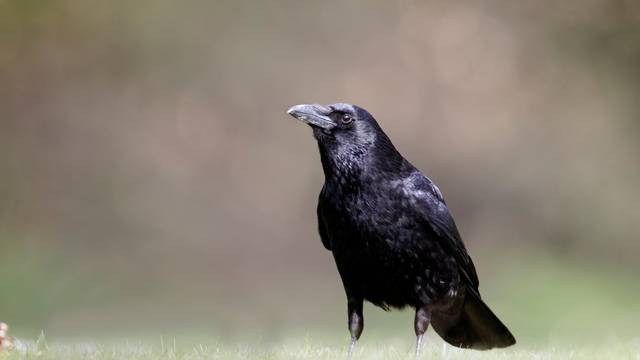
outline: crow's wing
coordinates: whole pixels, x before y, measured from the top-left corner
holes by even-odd
[[[321,239],[323,246],[328,250],[332,250],[330,238],[326,228],[326,223],[323,217],[322,212],[322,199],[320,199],[318,203],[317,211],[318,225],[318,229]]]
[[[455,223],[447,207],[443,197],[436,185],[423,175],[415,172],[410,178],[410,181],[405,182],[405,192],[410,196],[414,196],[417,200],[415,203],[418,208],[419,213],[423,215],[426,222],[436,234],[441,245],[446,252],[454,257],[459,267],[461,274],[474,289],[477,290],[479,282],[473,262],[468,254],[459,234]]]

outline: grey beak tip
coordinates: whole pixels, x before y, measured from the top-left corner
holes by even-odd
[[[294,105],[287,110],[287,114],[294,116],[295,116],[296,112],[299,112],[301,107],[303,106],[299,105]]]

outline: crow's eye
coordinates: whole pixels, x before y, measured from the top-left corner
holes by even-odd
[[[348,124],[352,122],[353,120],[352,116],[348,114],[343,114],[341,118],[341,122],[344,124]]]

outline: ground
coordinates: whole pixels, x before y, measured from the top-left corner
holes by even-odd
[[[518,340],[518,344],[511,348],[484,352],[459,349],[446,345],[430,328],[421,359],[640,359],[640,333],[637,326],[640,322],[639,289],[633,272],[608,272],[604,269],[574,266],[564,258],[562,261],[538,261],[535,265],[521,260],[518,265],[501,263],[498,267],[512,269],[508,272],[498,272],[485,278],[484,294],[487,301],[508,325]],[[0,360],[43,359],[147,360],[164,359],[182,359],[186,360],[215,359],[277,360],[282,359],[345,359],[348,338],[341,295],[337,294],[333,305],[321,301],[319,316],[326,317],[324,321],[289,322],[283,327],[260,326],[251,332],[246,322],[232,328],[225,327],[218,322],[207,322],[204,330],[222,327],[220,331],[203,333],[190,326],[182,328],[172,327],[165,330],[125,329],[114,337],[113,333],[102,334],[96,331],[69,334],[52,330],[38,339],[39,330],[24,330],[19,321],[6,321],[11,327],[8,335],[19,337],[24,345],[22,351],[0,352]],[[410,310],[386,312],[365,303],[365,331],[352,359],[413,359],[413,314]],[[252,313],[266,312],[266,309],[255,309]],[[84,328],[90,328],[90,324],[83,324]]]
[[[289,341],[275,345],[231,345],[217,344],[213,341],[206,343],[183,344],[162,338],[155,342],[134,342],[130,340],[112,341],[101,343],[76,343],[50,342],[42,339],[26,343],[23,351],[4,352],[0,353],[0,360],[39,359],[88,359],[105,360],[109,359],[136,360],[175,359],[193,360],[204,359],[244,359],[248,360],[307,359],[346,359],[346,347],[316,344],[309,338]],[[428,344],[419,358],[426,359],[611,359],[640,359],[640,341],[623,342],[610,339],[598,344],[578,346],[567,345],[562,347],[548,346],[531,347],[517,346],[508,349],[487,351],[463,350],[451,347],[434,338],[429,338]],[[414,359],[411,342],[397,340],[391,340],[362,344],[357,350],[352,359]]]

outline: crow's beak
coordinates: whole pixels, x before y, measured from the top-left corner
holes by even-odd
[[[315,126],[327,130],[333,129],[337,124],[328,116],[332,111],[332,109],[326,106],[315,104],[303,104],[299,105],[296,105],[290,108],[287,113],[295,118],[304,122],[312,126]]]

